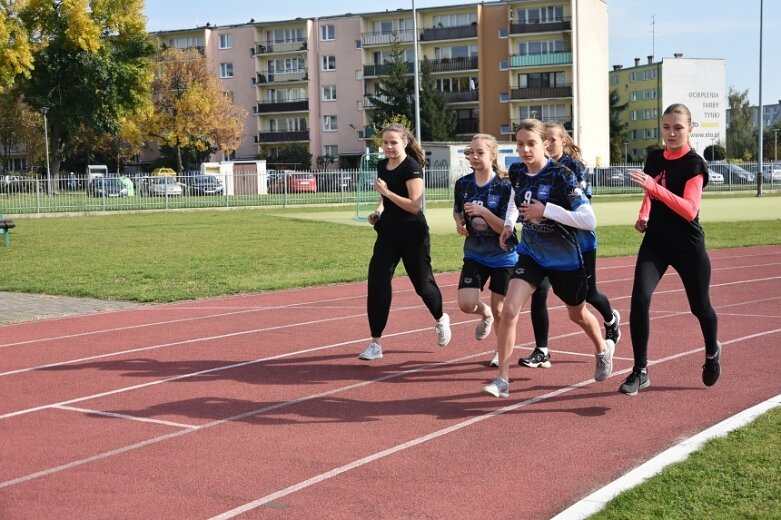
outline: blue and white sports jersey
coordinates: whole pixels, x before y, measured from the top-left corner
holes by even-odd
[[[547,204],[552,203],[571,211],[589,202],[575,176],[568,168],[550,160],[539,173],[529,174],[524,163],[516,163],[511,166],[509,173],[514,193],[516,206],[520,208],[522,203],[528,203],[535,199]],[[582,266],[582,258],[575,229],[550,219],[544,218],[538,223],[520,218],[522,229],[521,239],[517,248],[518,253],[531,256],[541,267],[566,271],[578,269]]]
[[[495,232],[484,219],[480,217],[472,218],[464,213],[464,205],[471,202],[484,206],[502,220],[511,201],[511,187],[509,182],[495,175],[485,186],[478,186],[475,174],[471,173],[460,178],[456,181],[454,189],[454,212],[463,214],[468,232],[464,245],[464,258],[469,259],[489,267],[513,267],[517,262],[518,256],[516,251],[512,249],[508,251],[502,250],[499,244],[500,233]]]
[[[588,178],[588,172],[582,163],[563,153],[558,162],[565,166],[573,172],[590,203],[591,195],[591,185]],[[597,249],[597,237],[594,231],[578,229],[576,231],[581,252],[587,252]]]

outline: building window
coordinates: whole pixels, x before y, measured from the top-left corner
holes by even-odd
[[[321,28],[321,40],[326,41],[335,40],[335,25],[322,25]]]
[[[322,101],[336,101],[336,85],[326,85],[322,87]]]
[[[232,63],[220,63],[220,78],[231,78],[234,76]]]
[[[338,129],[337,124],[337,115],[327,115],[323,117],[323,131],[335,131]]]
[[[227,49],[232,48],[232,35],[229,33],[219,34],[219,49]]]
[[[336,70],[336,64],[335,66],[336,57],[332,55],[322,56],[322,71],[332,71]]]
[[[324,145],[324,154],[325,156],[329,156],[333,158],[337,158],[339,153],[338,150],[338,145]]]

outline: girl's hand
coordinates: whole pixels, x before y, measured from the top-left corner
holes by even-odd
[[[635,228],[638,232],[643,233],[646,231],[647,227],[647,222],[649,222],[645,219],[638,219],[635,224]]]
[[[471,217],[480,216],[482,212],[487,210],[482,205],[469,202],[464,204],[464,212]]]
[[[501,248],[505,251],[509,249],[508,245],[506,242],[512,235],[513,230],[509,226],[505,226],[499,238],[499,244]]]
[[[521,218],[524,220],[530,221],[534,223],[538,223],[542,222],[545,206],[543,203],[533,198],[530,203],[522,203],[519,209]]]
[[[468,236],[468,232],[465,225],[465,219],[461,219],[456,221],[456,229],[458,233],[459,234],[466,237]]]
[[[379,194],[383,196],[387,196],[388,192],[387,184],[384,180],[377,178],[374,183],[374,188]]]
[[[647,190],[646,186],[649,181],[653,183],[653,178],[645,173],[641,170],[633,170],[629,172],[630,180],[636,185],[642,188]]]
[[[380,213],[376,211],[370,214],[369,213],[368,220],[369,224],[374,225],[380,220],[381,213]]]

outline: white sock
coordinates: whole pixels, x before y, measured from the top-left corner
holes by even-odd
[[[549,351],[548,347],[538,347],[538,348],[544,355],[548,355]]]

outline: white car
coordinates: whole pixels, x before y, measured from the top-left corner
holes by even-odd
[[[768,164],[764,165],[763,164],[762,175],[763,182],[768,183],[777,183],[781,184],[781,164]]]
[[[719,185],[724,183],[724,176],[720,173],[713,170],[713,169],[708,168],[709,183],[715,185]]]
[[[183,191],[182,186],[178,183],[174,177],[166,175],[156,176],[146,178],[144,182],[144,188],[140,191],[147,196],[183,196]]]

